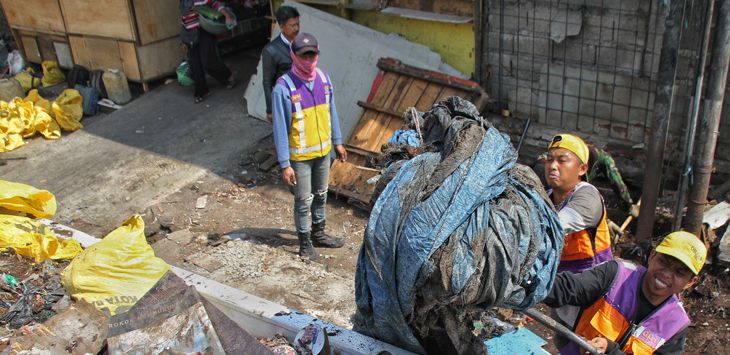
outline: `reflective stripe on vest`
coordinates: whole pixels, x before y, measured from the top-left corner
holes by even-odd
[[[640,321],[631,331],[638,305],[638,300],[642,279],[647,269],[627,262],[619,261],[619,266],[617,274],[609,291],[595,303],[583,311],[575,328],[577,334],[587,339],[592,339],[596,337],[604,337],[614,342],[621,342],[624,338],[628,338],[622,348],[626,354],[651,354],[664,344],[668,340],[690,324],[690,320],[677,298],[674,294],[645,319]],[[583,353],[576,344],[572,342],[560,349],[560,353],[570,355]]]
[[[292,120],[289,132],[289,147],[290,159],[294,161],[303,161],[317,158],[328,155],[332,147],[331,136],[331,126],[330,107],[331,87],[328,76],[324,71],[317,69],[317,74],[310,90],[304,82],[289,72],[281,76],[277,82],[289,88],[292,107]]]
[[[602,199],[601,201],[602,209],[603,209],[601,218],[596,228],[587,229],[567,234],[565,237],[565,242],[557,272],[569,271],[577,273],[606,261],[613,260],[613,255],[611,249],[611,235],[607,223],[606,216],[607,218],[606,209]],[[580,182],[575,188],[573,193],[582,188],[594,187],[588,183],[584,182]]]

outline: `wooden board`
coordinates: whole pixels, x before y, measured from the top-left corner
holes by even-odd
[[[69,41],[72,51],[75,63],[86,67],[90,70],[100,69],[104,70],[114,68],[121,69],[123,68],[117,40],[97,37],[69,36]]]
[[[66,30],[59,3],[59,0],[1,0],[2,7],[6,15],[9,26],[13,28],[27,30],[46,32],[65,33]]]
[[[110,38],[134,41],[135,37],[134,25],[131,14],[129,0],[60,0],[63,16],[66,26],[66,31],[70,34],[76,34],[98,36]],[[175,13],[170,15],[178,19],[179,14]]]
[[[367,184],[367,180],[379,173],[365,166],[368,160],[367,154],[376,154],[380,152],[382,145],[388,142],[396,130],[401,129],[404,123],[403,114],[409,107],[415,107],[419,112],[427,111],[435,103],[449,96],[458,96],[469,99],[474,98],[474,91],[452,87],[432,78],[432,72],[410,67],[406,72],[417,73],[413,75],[383,69],[374,82],[373,93],[370,101],[362,105],[364,109],[353,132],[346,145],[360,150],[356,153],[348,149],[348,162],[344,163],[335,162],[330,170],[330,190],[361,202],[359,206],[368,206],[375,184]]]
[[[158,78],[162,76],[174,73],[176,68],[182,60],[184,54],[178,36],[137,48],[137,56],[139,63],[141,76],[140,80],[146,81]]]
[[[179,0],[134,0],[133,2],[139,41],[139,45],[146,45],[150,43],[178,36],[181,28],[179,16]]]
[[[36,63],[41,63],[42,59],[39,47],[35,36],[21,35],[21,40],[25,56],[28,61]]]

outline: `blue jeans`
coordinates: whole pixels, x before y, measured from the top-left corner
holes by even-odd
[[[296,229],[298,233],[305,233],[310,232],[309,211],[311,208],[312,216],[312,223],[317,224],[325,221],[326,213],[326,204],[328,188],[328,179],[330,167],[330,160],[329,155],[323,157],[305,161],[291,161],[291,165],[295,173],[297,184],[289,187],[291,192],[294,196],[294,217]]]

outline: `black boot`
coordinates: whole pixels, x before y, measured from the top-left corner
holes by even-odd
[[[320,222],[322,223],[316,224],[312,224],[312,242],[314,246],[318,247],[335,248],[341,248],[344,244],[344,240],[341,238],[330,236],[325,233],[325,221]]]
[[[298,256],[307,257],[313,261],[318,261],[319,257],[315,250],[310,237],[310,233],[298,233],[298,237],[300,245]]]

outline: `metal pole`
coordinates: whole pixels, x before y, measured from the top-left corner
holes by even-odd
[[[698,146],[700,150],[695,167],[695,183],[690,190],[685,228],[689,232],[700,235],[702,224],[702,218],[707,201],[707,196],[714,159],[716,144],[719,134],[719,128],[730,60],[730,0],[719,0],[718,20],[713,44],[711,65],[702,119],[702,134],[700,134]]]
[[[677,230],[681,227],[686,202],[686,198],[685,194],[688,187],[688,182],[692,172],[692,158],[694,151],[694,146],[696,135],[697,122],[699,114],[706,62],[706,54],[708,49],[711,32],[714,9],[714,1],[707,1],[707,7],[704,18],[705,26],[699,55],[694,94],[692,105],[692,111],[688,121],[688,127],[685,136],[685,145],[683,165],[683,172],[680,176],[679,186],[677,195],[678,199],[675,211],[675,218],[673,222],[673,230]]]
[[[569,329],[551,318],[534,309],[529,309],[522,312],[549,328],[566,337],[577,344],[582,348],[586,350],[591,354],[598,355],[603,353],[591,345],[583,338],[579,336]]]
[[[498,66],[499,64],[498,73],[498,102],[499,112],[501,112],[504,107],[503,104],[503,66],[504,44],[504,17],[505,5],[504,0],[500,0],[500,17],[499,44],[499,53]]]
[[[665,22],[666,26],[663,39],[657,78],[657,88],[654,109],[652,113],[652,126],[646,153],[646,164],[643,182],[640,213],[637,229],[636,240],[640,247],[649,248],[653,230],[656,206],[659,195],[663,167],[665,144],[667,139],[672,105],[674,85],[675,80],[682,21],[684,16],[685,0],[671,0],[667,9],[666,5],[660,5],[659,9],[666,13]]]
[[[482,12],[483,10],[484,2],[489,0],[478,0],[474,2],[474,16],[475,38],[475,62],[474,75],[475,81],[484,87],[482,70],[483,62],[483,40],[484,24]]]

